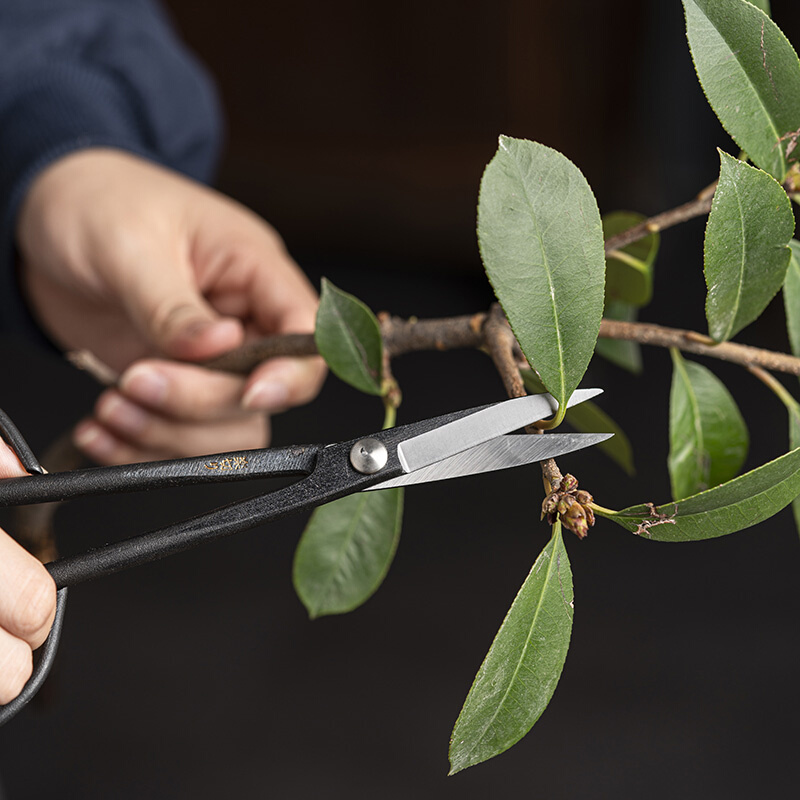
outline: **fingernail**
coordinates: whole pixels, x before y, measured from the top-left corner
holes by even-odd
[[[249,410],[261,410],[268,411],[283,408],[288,404],[289,392],[286,384],[270,380],[254,383],[245,393],[242,400],[242,406]]]
[[[151,366],[144,364],[139,364],[132,367],[124,373],[119,382],[119,387],[128,397],[154,407],[162,405],[167,396],[168,382],[165,376]]]
[[[113,428],[125,433],[138,434],[145,428],[149,420],[149,415],[139,407],[115,394],[112,394],[103,398],[97,405],[96,412],[99,419]]]
[[[82,450],[95,459],[100,460],[108,456],[112,453],[115,446],[113,438],[97,424],[91,421],[87,421],[79,425],[76,429],[73,436],[74,443]]]

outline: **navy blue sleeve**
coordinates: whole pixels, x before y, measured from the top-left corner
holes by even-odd
[[[22,332],[41,341],[41,334],[25,308],[16,280],[14,240],[17,212],[35,175],[52,161],[70,152],[97,145],[118,148],[140,155],[204,182],[213,175],[221,139],[221,116],[213,84],[203,68],[174,34],[161,8],[152,0],[0,0],[0,330]]]

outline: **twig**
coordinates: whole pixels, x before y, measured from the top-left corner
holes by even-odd
[[[739,364],[746,367],[754,365],[768,370],[800,375],[800,358],[782,353],[731,342],[708,344],[711,340],[707,337],[694,331],[670,328],[650,323],[630,322],[602,319],[599,336],[606,338],[637,341],[642,344],[664,347],[676,347],[684,351]]]
[[[502,380],[509,397],[521,397],[527,394],[518,366],[518,359],[515,352],[516,340],[499,305],[495,304],[485,317],[483,327],[483,337],[486,348]],[[562,475],[554,459],[549,459],[540,463],[548,494],[553,484],[561,481]],[[542,434],[541,430],[535,426],[527,426],[527,433]]]
[[[682,350],[747,366],[756,365],[768,370],[800,375],[800,358],[786,354],[731,342],[716,344],[707,336],[695,331],[665,327],[657,324],[602,319],[599,336],[605,338],[637,341],[642,344],[669,348],[676,347]],[[382,314],[381,329],[387,351],[392,357],[415,351],[466,348],[479,348],[484,345],[482,329],[487,315],[481,313],[467,316],[429,320],[403,319]],[[312,335],[294,334],[264,338],[236,351],[227,358],[206,362],[205,366],[239,372],[247,372],[262,361],[275,356],[309,356],[317,353]],[[520,355],[515,342],[515,358]]]
[[[634,226],[611,237],[605,243],[605,250],[606,254],[626,246],[651,234],[671,227],[699,216],[709,213],[716,187],[716,182],[702,190],[697,198],[682,205],[651,217]]]

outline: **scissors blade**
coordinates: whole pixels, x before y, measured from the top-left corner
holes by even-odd
[[[558,407],[557,401],[550,394],[536,394],[501,402],[402,442],[397,449],[398,457],[405,472],[413,472],[474,448],[479,445],[545,418],[555,413]],[[575,391],[568,402],[568,407],[576,405],[602,393],[602,389],[586,389]]]
[[[433,464],[365,489],[369,491],[443,480],[521,466],[559,456],[595,445],[614,435],[609,433],[574,434],[510,435],[501,436]]]

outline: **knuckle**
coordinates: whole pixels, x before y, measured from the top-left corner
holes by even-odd
[[[0,704],[7,704],[19,695],[32,674],[33,664],[31,648],[19,639],[12,639],[5,648],[6,652],[4,658],[0,657],[0,695]]]
[[[56,602],[56,591],[54,582],[42,565],[37,564],[29,570],[29,575],[18,594],[12,618],[13,631],[23,637],[32,636],[41,630],[47,623],[55,608]]]

